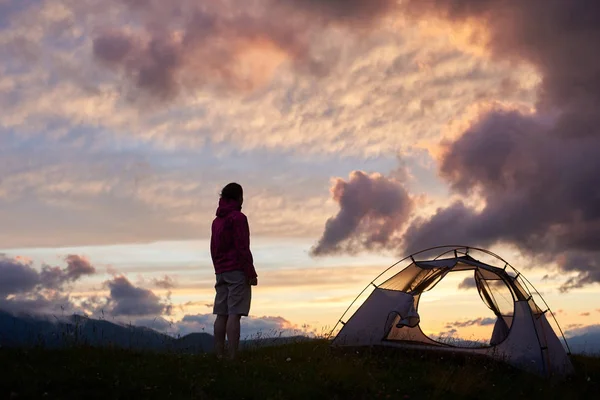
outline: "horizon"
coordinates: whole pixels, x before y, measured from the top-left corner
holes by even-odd
[[[174,333],[211,332],[214,274],[209,252],[210,229],[221,188],[231,181],[244,186],[244,212],[248,217],[259,286],[254,288],[250,317],[243,319],[242,334],[262,330],[322,332],[333,326],[360,291],[383,270],[414,251],[454,243],[493,250],[526,276],[546,299],[567,337],[600,329],[600,206],[597,180],[600,169],[599,57],[593,49],[600,36],[600,6],[581,0],[561,3],[489,1],[476,8],[467,0],[418,1],[368,1],[258,0],[239,8],[239,0],[199,1],[0,0],[0,222],[0,309],[12,312],[80,312],[144,326],[165,319],[159,329],[174,329]],[[421,327],[426,334],[489,340],[494,316],[462,273],[445,279],[420,303]]]

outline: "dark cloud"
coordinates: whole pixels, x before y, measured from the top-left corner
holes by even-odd
[[[287,2],[301,9],[310,12],[319,18],[357,25],[371,24],[379,18],[393,11],[397,6],[397,0],[283,0],[283,2]]]
[[[496,323],[496,318],[482,318],[480,317],[475,319],[463,321],[459,321],[451,322],[447,323],[446,327],[447,329],[454,328],[462,328],[472,326],[481,326],[492,325]]]
[[[68,267],[63,268],[44,265],[40,273],[40,277],[41,285],[46,288],[57,289],[61,288],[66,284],[77,280],[86,275],[93,275],[96,271],[87,259],[76,255],[70,255],[65,258]]]
[[[171,289],[176,287],[176,283],[174,279],[171,277],[167,275],[163,276],[165,277],[159,279],[157,278],[153,279],[153,284],[157,287],[163,289]]]
[[[88,275],[92,275],[96,273],[95,267],[92,266],[87,258],[76,255],[68,255],[65,259],[67,266],[65,270],[65,273],[68,281],[74,281],[79,279],[83,276]]]
[[[600,194],[596,184],[600,167],[600,136],[570,137],[561,134],[554,125],[539,120],[539,116],[526,116],[515,111],[495,110],[474,123],[459,139],[449,145],[441,163],[440,172],[456,192],[466,196],[477,195],[484,200],[485,206],[478,211],[459,202],[438,210],[431,218],[415,220],[406,231],[405,246],[409,251],[443,243],[464,243],[473,245],[488,246],[495,243],[507,243],[515,245],[531,255],[543,255],[544,261],[558,261],[562,270],[579,272],[578,276],[570,279],[563,285],[563,291],[600,280],[599,258],[600,243],[593,239],[600,236]]]
[[[466,290],[473,289],[477,287],[475,279],[472,277],[468,277],[459,283],[458,288],[459,289]]]
[[[349,252],[388,246],[392,243],[394,234],[398,233],[407,220],[413,206],[413,201],[400,181],[377,174],[369,175],[360,171],[355,171],[350,174],[350,178],[347,182],[340,178],[336,179],[331,190],[333,198],[340,206],[340,210],[336,216],[327,220],[323,235],[316,246],[312,250],[312,255],[324,255],[344,251]]]
[[[110,290],[110,295],[107,301],[107,307],[110,313],[114,316],[159,316],[164,314],[169,315],[171,310],[171,305],[165,302],[150,290],[134,286],[125,276],[117,276],[110,280],[105,282]]]
[[[597,177],[595,172],[600,168],[600,160],[596,156],[595,140],[565,140],[550,133],[544,123],[514,111],[497,110],[484,116],[473,124],[461,137],[449,146],[441,164],[440,172],[455,191],[464,195],[479,194],[485,201],[485,208],[480,213],[460,203],[438,211],[428,222],[416,225],[407,239],[420,242],[419,233],[429,236],[446,226],[459,240],[476,241],[484,244],[500,240],[517,243],[524,247],[537,250],[547,247],[549,241],[555,242],[558,247],[594,250],[596,246],[589,237],[599,230],[600,212],[593,183]]]
[[[110,32],[96,38],[93,43],[93,54],[99,59],[109,64],[115,64],[123,62],[128,55],[135,47],[134,41],[132,37],[123,33],[117,32]]]
[[[441,208],[437,209],[435,214],[429,218],[424,218],[420,217],[413,220],[405,232],[403,240],[403,246],[406,253],[411,254],[417,251],[439,245],[473,243],[473,235],[464,228],[465,223],[474,219],[472,210],[459,201],[454,203],[447,208]],[[484,246],[488,243],[482,241],[482,237],[477,237],[478,243]]]
[[[77,255],[67,255],[64,260],[68,264],[63,268],[44,265],[39,271],[33,268],[30,261],[0,257],[0,309],[12,312],[47,313],[71,313],[77,311],[81,311],[95,315],[102,313],[116,317],[158,317],[171,314],[172,308],[170,301],[170,293],[164,298],[159,297],[150,290],[132,285],[130,281],[124,276],[117,276],[105,283],[110,290],[110,295],[106,297],[98,296],[71,298],[70,289],[68,285],[96,272],[88,259]],[[174,284],[172,278],[165,276],[164,278],[155,280],[155,284],[161,288],[170,289]],[[141,321],[150,321],[142,318]]]
[[[0,298],[13,294],[27,292],[33,290],[40,281],[39,273],[29,265],[16,260],[0,256]]]
[[[596,282],[600,282],[600,256],[598,253],[590,252],[582,254],[581,252],[568,252],[568,253],[558,258],[558,263],[560,268],[565,271],[578,273],[577,275],[566,280],[559,289],[562,292],[566,292],[572,289],[579,288]]]
[[[40,273],[40,282],[43,287],[51,289],[60,289],[66,284],[77,280],[86,275],[92,275],[96,273],[96,270],[87,259],[76,255],[70,255],[64,258],[68,265],[64,268],[54,267],[47,265],[42,266],[42,270]]]
[[[39,271],[33,268],[30,261],[23,261],[19,258],[15,259],[0,256],[0,308],[12,312],[19,312],[46,313],[59,311],[68,312],[75,309],[68,292],[64,290],[64,286],[77,280],[86,275],[94,274],[95,270],[88,260],[76,255],[70,255],[65,258],[67,264],[65,268],[45,266]]]

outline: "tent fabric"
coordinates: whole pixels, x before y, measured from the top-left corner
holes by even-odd
[[[382,340],[386,334],[386,325],[390,317],[396,317],[404,311],[406,311],[406,306],[407,300],[413,302],[413,297],[405,292],[376,288],[361,306],[345,324],[343,329],[349,334],[340,335],[336,338],[337,344],[350,345],[356,346],[376,344]]]
[[[538,307],[520,275],[512,276],[504,269],[480,262],[468,255],[454,256],[456,257],[411,262],[408,266],[376,287],[370,295],[343,326],[333,341],[333,345],[369,346],[378,345],[401,347],[415,347],[478,353],[499,358],[521,368],[543,375],[572,373],[573,368],[561,342],[549,323],[544,312]],[[481,299],[493,311],[497,318],[488,346],[462,347],[436,341],[424,334],[420,327],[420,317],[418,313],[418,305],[421,294],[432,289],[450,272],[472,270]]]
[[[495,321],[494,327],[490,341],[490,345],[494,346],[499,344],[504,341],[507,337],[509,332],[509,327],[505,319],[500,317]],[[511,322],[512,325],[512,319]]]

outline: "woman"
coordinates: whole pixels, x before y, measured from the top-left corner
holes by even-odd
[[[212,225],[211,246],[211,254],[216,276],[216,292],[213,313],[217,315],[214,326],[214,334],[217,357],[223,357],[226,335],[228,340],[230,358],[236,358],[240,337],[240,320],[242,316],[248,316],[251,302],[251,286],[257,285],[257,275],[254,267],[252,254],[250,250],[249,227],[247,218],[241,211],[243,200],[243,189],[238,183],[230,183],[222,189],[218,208]]]

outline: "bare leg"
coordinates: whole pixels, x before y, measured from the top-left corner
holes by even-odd
[[[217,315],[214,326],[215,350],[218,358],[222,358],[224,354],[225,343],[226,329],[228,325],[228,315]]]
[[[241,315],[229,315],[226,326],[227,336],[229,351],[229,355],[231,359],[235,359],[237,355],[237,351],[239,346],[240,336],[240,323]]]

